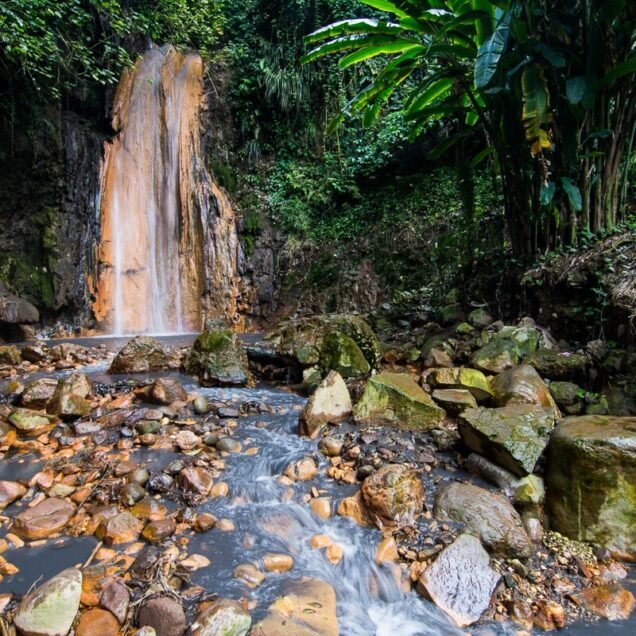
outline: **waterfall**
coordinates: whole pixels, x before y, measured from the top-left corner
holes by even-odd
[[[234,321],[238,294],[237,267],[241,256],[233,212],[225,194],[213,183],[207,172],[201,148],[201,113],[203,105],[203,62],[196,53],[183,54],[168,46],[148,50],[131,71],[124,72],[116,93],[113,111],[113,127],[118,134],[105,149],[102,173],[100,267],[94,314],[104,330],[117,334],[150,333],[180,333],[199,329],[204,317],[224,317]],[[216,298],[216,303],[206,299],[205,295]]]

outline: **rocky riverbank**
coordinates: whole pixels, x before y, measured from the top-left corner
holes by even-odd
[[[435,326],[398,332],[383,345],[360,317],[319,317],[287,322],[263,343],[244,347],[234,335],[214,325],[191,347],[175,348],[149,338],[135,338],[118,352],[72,344],[0,347],[2,460],[1,606],[5,628],[28,634],[184,634],[281,634],[293,624],[297,634],[382,633],[392,621],[400,620],[407,634],[454,634],[458,628],[502,630],[506,634],[555,629],[597,619],[626,620],[634,608],[628,561],[635,559],[636,419],[611,413],[617,403],[592,390],[612,351],[601,362],[597,344],[571,352],[527,319],[514,326],[494,324],[484,312],[477,312],[465,323],[437,332]],[[59,568],[26,595],[40,573],[27,554],[53,555],[60,548]],[[286,379],[311,396],[308,402],[293,393],[254,385],[263,378]]]

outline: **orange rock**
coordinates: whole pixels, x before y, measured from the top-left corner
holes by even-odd
[[[311,538],[310,543],[311,547],[315,549],[321,549],[329,546],[333,544],[333,540],[327,535],[322,534],[320,535],[315,535]]]
[[[362,499],[360,491],[358,491],[355,495],[342,499],[338,506],[337,513],[341,516],[349,517],[362,526],[371,525],[368,517],[368,513]]]
[[[333,543],[327,547],[325,551],[325,555],[328,561],[334,565],[336,565],[343,559],[344,553],[342,547],[335,543]]]
[[[88,610],[81,615],[80,619],[75,631],[75,636],[117,636],[120,634],[118,621],[112,613],[103,609],[96,608]]]
[[[610,620],[624,620],[628,618],[636,606],[636,600],[633,594],[628,590],[615,583],[596,587],[588,588],[576,594],[569,596],[572,600],[594,614],[601,616]]]
[[[279,572],[279,573],[288,571],[292,569],[294,564],[294,560],[292,556],[286,554],[274,553],[268,553],[263,558],[263,563],[264,569],[268,572]]]
[[[310,507],[313,513],[322,519],[327,519],[331,517],[331,499],[327,497],[315,497],[310,502]]]
[[[381,541],[378,547],[375,558],[375,562],[379,564],[387,562],[394,562],[398,561],[399,557],[396,543],[392,536],[388,536]]]

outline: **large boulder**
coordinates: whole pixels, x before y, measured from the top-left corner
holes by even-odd
[[[354,409],[354,415],[356,420],[364,423],[396,425],[409,430],[428,430],[438,425],[445,418],[445,413],[418,384],[412,375],[407,374],[384,372],[370,378],[361,399]]]
[[[492,379],[491,385],[494,395],[494,401],[497,406],[504,406],[516,404],[531,404],[541,406],[554,412],[556,417],[560,415],[550,392],[546,385],[535,369],[526,363],[517,367],[504,371]]]
[[[489,342],[475,352],[471,359],[472,365],[483,371],[494,373],[499,373],[518,364],[524,357],[537,350],[541,344],[548,344],[543,342],[542,333],[539,329],[531,326],[505,326]]]
[[[436,497],[434,511],[437,519],[447,521],[449,520],[465,524],[469,531],[479,537],[482,543],[494,551],[513,558],[527,558],[532,552],[533,546],[519,515],[505,496],[467,483],[453,482],[440,488]]]
[[[432,565],[425,570],[418,582],[418,590],[430,598],[453,619],[459,627],[465,627],[477,621],[488,607],[494,591],[501,577],[490,565],[489,556],[477,538],[468,534],[462,534],[449,546],[442,551]]]
[[[362,500],[369,514],[380,528],[387,526],[401,526],[413,524],[416,516],[423,510],[424,496],[424,491],[421,480],[416,472],[402,464],[390,464],[384,466],[365,479],[361,487],[361,494]]]
[[[367,322],[359,316],[346,314],[328,314],[288,320],[281,324],[276,331],[268,335],[267,339],[272,343],[278,355],[297,360],[302,366],[311,366],[317,362],[322,349],[325,336],[331,333],[338,332],[346,335],[355,341],[371,368],[377,368],[382,358],[382,347],[377,337]]]
[[[4,284],[0,282],[0,323],[15,324],[30,324],[38,322],[40,318],[37,308],[27,301],[10,292]]]
[[[555,349],[542,349],[531,353],[525,358],[524,362],[533,367],[544,377],[554,380],[581,380],[585,379],[588,363],[588,359],[586,355],[579,353],[562,352]]]
[[[618,556],[632,561],[636,560],[636,417],[583,416],[565,418],[553,431],[548,449],[548,460],[546,476],[547,503],[551,527],[569,537],[606,547]]]
[[[323,340],[320,356],[319,363],[323,373],[327,373],[332,370],[337,371],[343,378],[353,378],[366,375],[371,371],[371,367],[369,363],[366,359],[362,351],[353,338],[341,332],[336,331],[327,334]]]
[[[197,337],[185,361],[184,367],[186,372],[191,375],[196,375],[203,386],[219,386],[246,385],[250,380],[247,355],[237,334],[229,329],[220,329],[215,331],[205,331]]]
[[[112,374],[142,373],[146,372],[173,369],[178,369],[180,365],[179,353],[155,339],[147,336],[135,336],[118,353],[112,362],[108,372]]]
[[[26,636],[66,636],[70,630],[79,608],[82,589],[82,573],[73,567],[63,571],[26,595],[22,600],[15,613],[14,622],[20,633]]]
[[[281,636],[285,634],[296,636],[338,636],[339,630],[336,609],[336,596],[334,588],[323,580],[305,577],[299,580],[288,582],[285,595],[280,597],[269,607],[268,612],[264,619],[254,626],[251,632],[252,636]]]
[[[332,370],[311,396],[300,417],[299,424],[299,434],[315,438],[323,426],[327,424],[337,424],[348,418],[352,412],[352,404],[348,389],[340,374]]]
[[[539,406],[519,404],[491,409],[480,407],[463,411],[459,418],[459,433],[464,443],[472,450],[488,458],[521,477],[532,473],[548,442],[549,434],[555,424],[555,414]]]
[[[486,376],[479,370],[468,368],[438,368],[431,371],[427,377],[427,382],[437,389],[459,389],[469,391],[479,403],[492,397],[492,390]]]

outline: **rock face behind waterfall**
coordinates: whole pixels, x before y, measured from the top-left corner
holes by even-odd
[[[198,54],[181,54],[171,47],[149,49],[130,72],[124,72],[116,93],[112,124],[117,134],[105,153],[101,213],[100,269],[94,313],[100,323],[116,333],[164,333],[200,329],[203,315],[235,321],[237,312],[239,262],[242,257],[233,211],[227,196],[212,180],[206,169],[201,140],[201,118],[204,106],[203,63]]]

